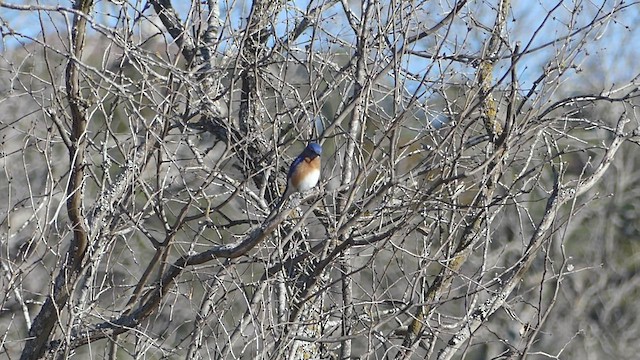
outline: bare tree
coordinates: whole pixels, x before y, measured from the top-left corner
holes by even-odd
[[[436,2],[370,1],[253,1],[249,3],[167,0],[98,2],[78,0],[73,4],[0,2],[4,51],[0,58],[3,178],[1,351],[9,358],[130,357],[311,359],[316,358],[514,358],[577,356],[589,346],[594,353],[621,357],[638,352],[631,334],[621,343],[591,341],[605,330],[625,332],[615,311],[637,312],[636,306],[624,306],[640,288],[638,278],[611,241],[625,237],[623,226],[589,228],[611,206],[611,219],[625,217],[618,192],[629,189],[635,178],[607,180],[608,169],[619,160],[635,166],[634,156],[624,157],[639,139],[636,110],[640,81],[632,66],[620,71],[599,86],[585,86],[585,70],[596,66],[590,59],[609,59],[611,40],[639,34],[626,24],[639,12],[637,2],[615,1],[511,4],[509,0]],[[289,162],[311,140],[323,144],[321,182],[316,189],[291,197],[279,208]],[[604,315],[586,320],[593,307],[589,297],[611,287],[620,292],[602,305]],[[610,258],[598,258],[582,249],[602,238]],[[625,274],[616,278],[599,266],[609,261]],[[618,61],[634,54],[620,52]]]

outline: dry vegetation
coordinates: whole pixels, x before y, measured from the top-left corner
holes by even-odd
[[[315,358],[410,359],[632,358],[640,351],[638,215],[638,113],[637,22],[640,4],[626,1],[565,2],[455,1],[324,1],[302,2],[133,1],[18,2],[0,1],[2,52],[0,56],[0,199],[0,355],[10,359],[66,358],[309,359]],[[289,162],[310,139],[323,143],[323,175],[319,188],[293,197],[282,210],[276,210]]]

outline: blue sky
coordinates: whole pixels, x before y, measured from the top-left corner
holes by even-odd
[[[575,59],[589,69],[588,73],[575,72],[575,76],[587,77],[594,86],[610,87],[629,80],[640,72],[640,67],[635,60],[640,54],[640,37],[636,26],[640,21],[640,5],[632,3],[627,9],[613,18],[603,30],[590,34],[589,45]],[[604,17],[620,0],[572,1],[517,1],[513,1],[508,23],[509,32],[508,41],[512,44],[519,40],[525,46],[529,43],[533,49],[569,32],[568,27],[578,28],[586,25],[596,17]],[[458,50],[464,53],[476,54],[489,34],[478,32],[468,33],[465,29],[471,20],[478,21],[484,26],[491,27],[496,12],[489,10],[497,1],[470,1],[460,14],[453,27],[442,53],[450,53]],[[35,13],[29,12],[0,9],[0,17],[15,31],[28,36],[5,35],[0,48],[1,52],[31,41],[28,37],[39,37],[41,32],[40,22]],[[340,5],[336,5],[325,13],[321,23],[324,33],[315,43],[315,50],[322,51],[339,46],[330,40],[332,36],[351,44],[354,40]],[[560,42],[538,50],[525,58],[519,68],[520,81],[525,85],[537,76],[548,61],[562,51],[565,43]],[[228,17],[231,28],[240,27],[250,11],[250,2],[242,1],[235,2],[222,0],[220,6],[223,17]],[[301,11],[308,7],[308,1],[299,0],[292,3],[281,13],[275,28],[279,35],[292,28]],[[112,26],[120,7],[112,2],[101,0],[96,2],[97,17],[102,22]],[[417,8],[425,14],[425,25],[441,17],[448,9],[439,8],[441,2],[427,2]],[[48,32],[55,27],[67,27],[62,16],[49,17],[44,15],[42,20]],[[426,68],[424,58],[407,59],[410,69],[417,74]],[[40,5],[71,7],[71,1],[39,0]],[[190,1],[174,1],[180,14],[186,17]],[[301,49],[309,42],[310,31],[299,38],[298,45]],[[414,47],[416,51],[428,50],[429,41],[425,40]],[[582,5],[580,13],[576,16],[570,12],[576,2]],[[359,15],[359,2],[351,1],[352,10]],[[35,1],[14,0],[9,2],[16,4],[31,4]],[[131,1],[140,10],[146,1]],[[2,26],[3,34],[7,34],[7,26]],[[579,36],[574,36],[573,42],[581,41]],[[321,3],[315,0],[312,6]],[[551,11],[551,16],[545,17]]]

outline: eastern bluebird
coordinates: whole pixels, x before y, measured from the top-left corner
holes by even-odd
[[[320,171],[321,161],[320,157],[322,149],[320,145],[312,142],[306,147],[300,155],[298,155],[292,163],[289,169],[287,177],[287,186],[278,206],[278,209],[290,195],[296,192],[302,192],[310,190],[317,185],[320,177]]]

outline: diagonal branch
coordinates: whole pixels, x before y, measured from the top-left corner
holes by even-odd
[[[98,340],[118,335],[133,329],[153,313],[162,299],[166,296],[169,290],[184,270],[190,267],[202,264],[217,258],[230,259],[237,258],[244,255],[253,248],[260,243],[276,229],[302,201],[317,194],[318,190],[307,193],[304,197],[298,197],[291,200],[292,205],[266,221],[261,226],[254,229],[242,239],[234,243],[216,246],[206,251],[195,254],[186,254],[177,259],[165,272],[157,285],[143,297],[143,302],[134,310],[112,321],[108,321],[95,325],[90,328],[84,328],[73,331],[70,342],[70,348],[76,348]],[[58,347],[60,341],[51,341],[47,347],[52,353]]]
[[[150,0],[150,2],[153,6],[155,11],[159,16],[161,21],[180,49],[187,62],[191,63],[194,59],[196,52],[196,46],[193,38],[183,25],[177,13],[173,7],[170,0]]]
[[[547,202],[546,210],[542,218],[529,242],[526,250],[520,261],[511,269],[502,276],[502,288],[474,310],[458,332],[449,341],[446,347],[442,349],[438,356],[438,360],[450,360],[463,343],[467,341],[476,330],[496,311],[502,307],[511,293],[519,284],[536,257],[539,249],[556,219],[561,206],[573,200],[593,187],[605,174],[619,148],[629,137],[623,134],[623,129],[627,119],[620,118],[616,130],[616,136],[608,148],[601,162],[591,175],[578,183],[575,187],[564,190],[556,177],[553,191]]]

